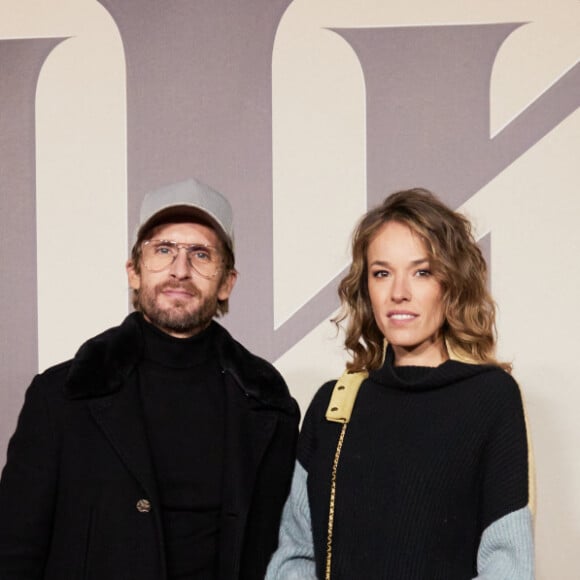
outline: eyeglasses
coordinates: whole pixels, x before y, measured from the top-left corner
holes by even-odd
[[[142,250],[143,264],[146,269],[152,272],[159,272],[167,268],[173,264],[177,258],[180,249],[184,249],[186,253],[188,264],[196,273],[205,278],[210,279],[215,277],[221,270],[223,263],[223,259],[219,251],[214,247],[203,244],[193,244],[179,243],[174,241],[157,239],[143,241]]]

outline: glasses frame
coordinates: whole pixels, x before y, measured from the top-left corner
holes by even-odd
[[[182,243],[166,239],[149,239],[142,242],[141,247],[142,263],[146,270],[153,273],[161,272],[171,267],[175,262],[181,249],[186,250],[186,255],[187,263],[191,269],[203,278],[210,280],[215,278],[223,269],[224,259],[219,249],[215,246],[202,243]],[[177,251],[174,255],[172,260],[167,265],[160,269],[152,269],[146,265],[144,255],[145,255],[144,248],[155,242],[158,243],[165,243],[171,247],[175,247]],[[200,272],[192,262],[189,250],[193,247],[198,248],[203,248],[214,251],[219,258],[219,261],[214,274],[210,275]]]

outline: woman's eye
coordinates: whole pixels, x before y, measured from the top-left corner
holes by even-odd
[[[372,272],[373,277],[378,278],[382,278],[387,277],[391,274],[388,271],[384,270],[377,270]]]
[[[421,269],[416,272],[416,276],[419,277],[427,277],[431,276],[431,271],[427,269]]]

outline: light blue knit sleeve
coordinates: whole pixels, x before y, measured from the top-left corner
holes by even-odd
[[[482,535],[477,557],[478,575],[475,580],[534,580],[533,524],[530,509],[526,506],[499,519],[488,526]]]
[[[287,500],[283,511],[279,536],[279,545],[277,550],[273,555],[266,573],[266,580],[316,580],[313,542],[310,511],[307,490],[307,473],[300,463],[296,461],[290,494]]]

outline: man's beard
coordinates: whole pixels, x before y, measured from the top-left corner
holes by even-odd
[[[217,312],[218,299],[216,294],[203,297],[197,287],[192,283],[165,282],[152,288],[139,290],[138,301],[138,308],[152,324],[165,332],[169,334],[175,333],[189,335],[194,335],[207,327]],[[193,310],[188,310],[187,302],[183,300],[174,300],[171,307],[160,308],[156,300],[158,295],[166,288],[178,288],[186,291],[199,300]]]

